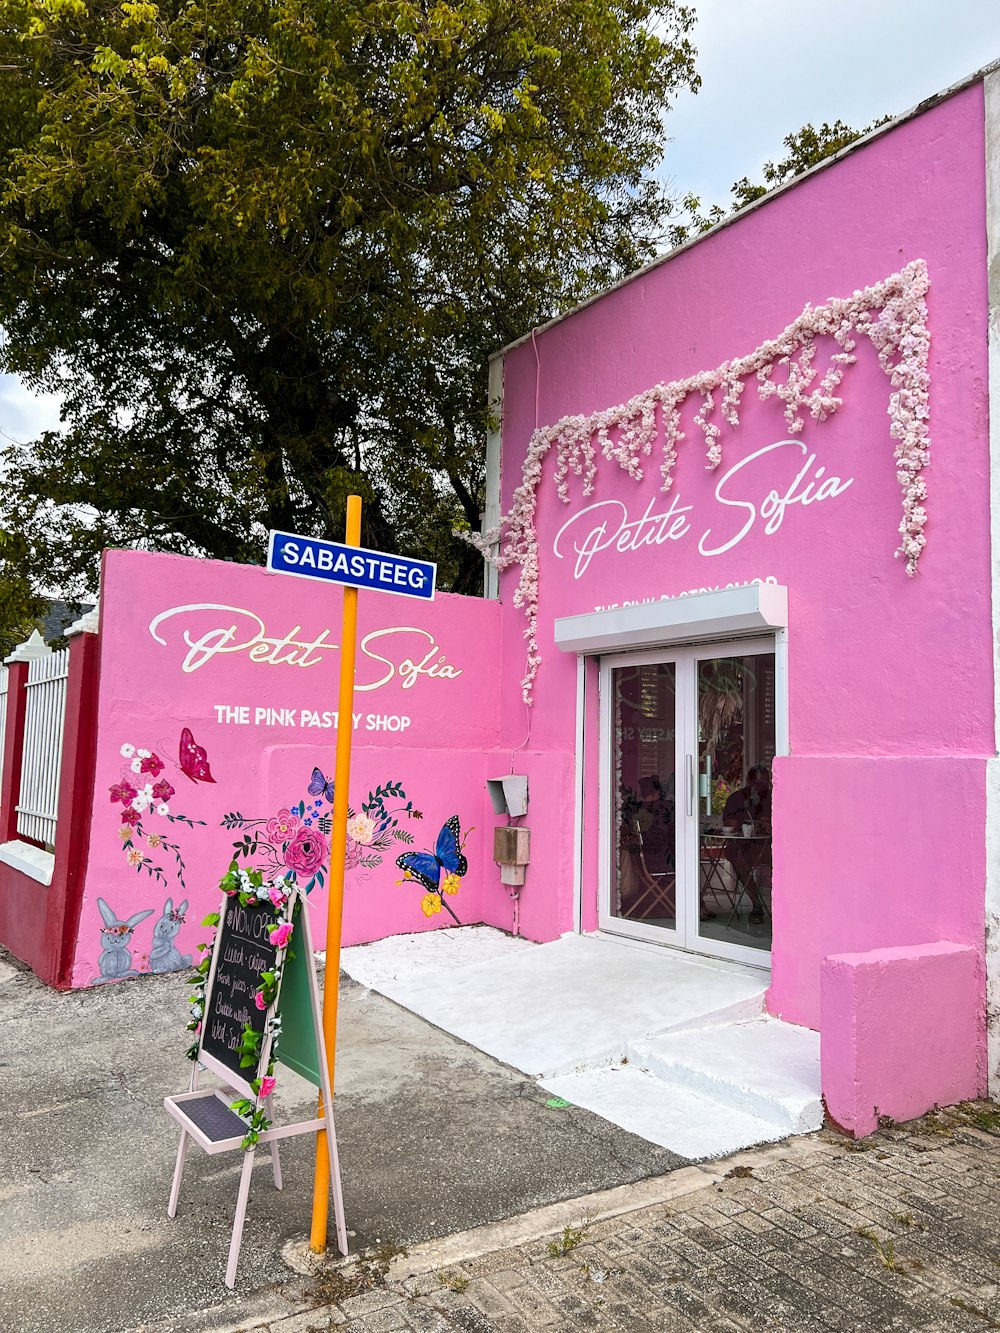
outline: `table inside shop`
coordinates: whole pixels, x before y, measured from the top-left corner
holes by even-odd
[[[745,834],[741,831],[721,830],[701,833],[702,849],[700,859],[706,875],[701,890],[702,902],[709,891],[720,895],[731,904],[732,910],[726,925],[730,926],[737,915],[743,898],[749,897],[753,911],[753,899],[749,893],[751,880],[756,888],[759,907],[768,922],[771,918],[771,911],[762,894],[758,872],[762,865],[765,852],[771,849],[771,833]],[[728,885],[723,876],[723,865],[731,867],[736,880],[735,890]],[[706,857],[705,852],[715,853]]]

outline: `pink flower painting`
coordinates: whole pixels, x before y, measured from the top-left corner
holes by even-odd
[[[327,845],[323,836],[313,829],[304,827],[299,829],[285,850],[284,860],[286,865],[298,873],[308,876],[313,875],[323,864],[327,855]]]
[[[268,820],[266,824],[266,838],[271,845],[279,846],[291,839],[299,825],[299,817],[287,809],[281,809],[275,817]]]
[[[331,804],[334,784],[316,767],[308,783],[306,797],[278,810],[275,815],[249,819],[238,811],[223,816],[222,825],[229,830],[243,830],[243,837],[233,845],[233,859],[249,861],[273,886],[266,892],[276,908],[282,906],[292,885],[299,885],[309,892],[314,884],[323,887],[327,874],[332,824]],[[387,849],[397,844],[412,845],[414,839],[404,826],[404,821],[423,817],[408,799],[400,782],[391,780],[377,785],[357,809],[348,808],[345,870],[366,879],[367,872],[381,865]]]
[[[153,751],[125,742],[118,751],[122,765],[119,779],[109,786],[110,802],[125,806],[119,817],[118,833],[126,862],[138,875],[147,874],[164,888],[172,887],[171,881],[175,880],[185,889],[185,862],[180,844],[172,838],[169,825],[183,825],[191,829],[205,823],[170,810],[169,802],[175,794],[175,788],[166,777],[159,777],[165,767],[162,759]],[[161,854],[163,861],[137,851],[139,844]],[[153,819],[166,821],[161,831],[151,831],[148,826]],[[136,780],[132,774],[143,774]]]

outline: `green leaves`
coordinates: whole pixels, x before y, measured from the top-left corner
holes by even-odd
[[[0,148],[6,188],[0,199],[0,321],[7,333],[0,368],[65,394],[64,429],[9,455],[0,515],[16,512],[28,539],[17,561],[35,587],[59,584],[72,595],[94,586],[101,547],[131,545],[259,563],[268,526],[335,537],[341,531],[345,493],[360,486],[365,502],[365,544],[437,559],[444,586],[473,593],[482,585],[479,557],[450,535],[456,526],[477,527],[482,503],[487,358],[497,347],[629,271],[652,254],[665,203],[651,176],[662,150],[662,114],[677,90],[695,84],[690,11],[676,3],[592,1],[332,0],[306,6],[299,0],[192,0],[85,7],[80,0],[11,0],[0,23],[0,63],[15,67],[0,84]]]

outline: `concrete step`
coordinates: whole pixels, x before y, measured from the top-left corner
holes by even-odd
[[[545,945],[526,945],[480,926],[388,940],[343,951],[344,970],[439,1027],[537,1079],[544,1088],[645,1138],[694,1159],[706,1158],[818,1128],[822,1123],[818,1034],[763,1016],[767,972],[611,937],[570,935]]]
[[[805,1133],[821,1127],[823,1120],[820,1075],[819,1033],[764,1016],[754,1021],[707,1028],[703,1031],[669,1034],[630,1042],[626,1054],[630,1064],[673,1086],[680,1087],[718,1102],[731,1110],[771,1122],[785,1134]]]
[[[754,1021],[717,1026],[630,1042],[626,1052],[627,1063],[581,1070],[541,1081],[545,1089],[610,1120],[643,1138],[694,1159],[708,1158],[820,1128],[824,1120],[820,1089],[818,1034],[764,1017]]]
[[[772,1121],[742,1112],[684,1086],[669,1084],[651,1073],[629,1066],[597,1068],[542,1081],[541,1085],[547,1091],[608,1120],[634,1134],[695,1161],[723,1156],[747,1147],[780,1140],[789,1132]]]

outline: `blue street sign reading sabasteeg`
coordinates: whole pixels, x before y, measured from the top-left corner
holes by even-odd
[[[344,544],[272,530],[269,535],[267,569],[271,571],[433,601],[435,590],[436,564]]]

